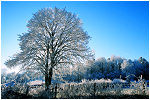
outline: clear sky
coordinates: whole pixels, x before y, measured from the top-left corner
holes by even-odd
[[[103,1],[105,2],[99,1],[62,1],[42,1],[44,2],[36,1],[2,1],[1,4],[1,64],[2,68],[5,68],[4,62],[11,57],[14,53],[19,52],[19,43],[17,35],[23,33],[27,31],[26,25],[28,20],[32,17],[32,15],[40,9],[48,7],[55,8],[53,7],[62,8],[66,7],[66,10],[71,12],[77,14],[82,21],[84,30],[88,32],[88,34],[93,38],[89,41],[89,45],[93,51],[94,50],[96,58],[103,57],[108,58],[113,55],[120,56],[125,58],[134,60],[140,58],[138,57],[143,57],[149,60],[149,2],[147,1],[111,1]]]

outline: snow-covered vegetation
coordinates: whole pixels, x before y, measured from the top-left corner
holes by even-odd
[[[101,79],[99,80],[93,80],[91,81],[85,80],[80,83],[75,83],[75,82],[64,84],[60,84],[58,90],[57,89],[58,93],[58,95],[57,93],[58,98],[67,98],[68,96],[72,97],[79,96],[79,97],[86,96],[91,96],[95,95],[93,96],[102,95],[127,95],[125,94],[132,95],[139,94],[143,95],[144,94],[148,95],[149,94],[148,91],[147,84],[144,83],[144,81],[140,80],[137,82],[127,83],[123,80],[120,79],[120,82],[119,79],[114,79],[113,81],[109,80]]]
[[[112,80],[116,78],[120,78],[128,81],[133,80],[138,80],[138,78],[142,75],[144,79],[149,80],[149,62],[145,59],[141,57],[137,60],[133,60],[133,61],[129,59],[122,58],[117,56],[112,56],[112,57],[107,59],[107,60],[103,57],[91,62],[87,62],[86,64],[82,65],[81,64],[72,68],[68,69],[65,69],[68,71],[64,71],[62,75],[63,79],[69,82],[75,81],[76,82],[80,82],[85,79],[88,80],[102,79],[102,78],[106,79],[110,79]]]
[[[88,96],[106,94],[115,94],[113,95],[120,93],[120,95],[125,94],[129,95],[138,94],[138,95],[144,93],[148,96],[148,89],[149,85],[148,81],[144,83],[142,83],[138,80],[141,79],[147,80],[148,76],[144,76],[149,74],[149,63],[145,59],[141,57],[137,60],[131,61],[133,60],[129,60],[119,57],[114,56],[109,59],[101,58],[95,61],[91,61],[86,63],[87,64],[78,64],[78,65],[71,68],[65,68],[59,69],[59,72],[53,72],[55,73],[52,80],[53,85],[52,85],[51,89],[51,94],[55,95],[55,91],[54,90],[57,83],[57,98],[71,98],[75,96]],[[32,72],[24,72],[16,74],[14,73],[7,74],[3,74],[1,75],[2,81],[2,90],[6,90],[8,87],[14,90],[15,89],[15,91],[19,91],[19,93],[25,93],[29,95],[36,96],[34,97],[42,96],[50,98],[48,94],[43,91],[45,91],[44,78],[45,77],[40,74],[35,74]],[[29,88],[31,89],[27,90],[27,86],[31,87]],[[142,92],[143,90],[143,86],[145,86],[144,88],[144,92]],[[91,94],[94,92],[95,90],[95,94]]]

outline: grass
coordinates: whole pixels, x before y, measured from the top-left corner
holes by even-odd
[[[58,98],[61,99],[149,99],[149,95],[136,95],[138,94],[134,95],[126,95],[128,94],[124,95],[112,95],[108,94],[110,95],[99,95],[93,96],[95,95],[89,96],[75,96],[77,95],[73,96],[69,96],[64,98]],[[4,93],[2,93],[2,99],[47,99],[47,97],[39,96],[38,98],[37,96],[35,97],[30,95],[26,95],[21,93],[15,92],[11,90],[9,91],[8,91]]]

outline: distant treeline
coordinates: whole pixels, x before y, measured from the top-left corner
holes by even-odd
[[[82,79],[86,79],[91,80],[104,78],[105,79],[110,79],[112,80],[116,78],[119,78],[127,80],[138,80],[141,75],[143,79],[149,80],[149,62],[144,58],[140,57],[139,59],[135,60],[127,59],[115,56],[111,56],[113,57],[106,59],[103,57],[100,58],[94,61],[90,62],[87,63],[86,66],[78,66],[73,69],[75,70],[72,70],[72,74],[69,74],[64,77],[65,80],[72,81],[81,81]]]
[[[61,81],[66,82],[80,82],[85,79],[88,80],[92,80],[104,78],[105,79],[110,79],[112,80],[116,78],[120,78],[126,80],[138,80],[141,75],[143,79],[149,80],[149,62],[144,58],[140,57],[140,58],[136,60],[126,59],[121,57],[115,56],[109,57],[111,58],[106,59],[103,57],[100,58],[96,60],[89,61],[84,64],[77,64],[74,66],[70,68],[68,67],[61,67],[56,70],[54,70],[53,80]],[[34,73],[34,71],[27,71],[29,72],[24,72],[16,75],[15,73],[3,74],[1,76],[1,83],[5,83],[10,82],[10,81],[15,79],[17,83],[18,82],[23,83],[28,82],[34,80],[43,80],[43,82],[45,78],[44,77],[41,73]]]

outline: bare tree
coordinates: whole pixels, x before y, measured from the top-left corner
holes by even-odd
[[[84,62],[84,60],[88,59],[93,56],[92,55],[87,45],[90,37],[88,35],[83,29],[82,26],[80,19],[76,15],[66,11],[65,9],[61,9],[55,8],[54,9],[48,8],[44,8],[35,13],[31,19],[29,21],[27,25],[28,29],[28,32],[21,35],[19,35],[20,46],[21,52],[14,55],[11,59],[6,61],[5,64],[9,67],[13,67],[19,65],[23,66],[20,68],[28,70],[35,70],[35,73],[39,71],[44,74],[45,78],[45,82],[46,90],[48,89],[51,84],[51,81],[54,69],[57,70],[57,68],[70,66],[75,64],[78,62]]]

